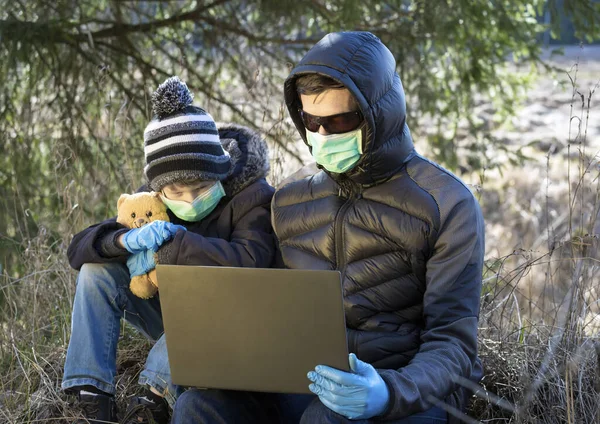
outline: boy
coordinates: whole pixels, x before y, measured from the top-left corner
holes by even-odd
[[[68,250],[70,265],[79,271],[72,318],[72,332],[66,359],[62,387],[65,391],[76,394],[86,418],[91,423],[117,422],[114,379],[116,372],[116,354],[121,317],[152,340],[158,340],[150,352],[139,380],[146,390],[132,400],[122,422],[129,423],[149,422],[168,423],[169,415],[168,404],[173,404],[181,389],[171,384],[158,295],[146,301],[133,295],[129,289],[130,276],[142,274],[155,267],[154,253],[162,264],[259,267],[269,267],[273,259],[275,247],[270,220],[269,206],[274,190],[265,180],[269,167],[266,142],[248,128],[230,125],[217,128],[211,116],[201,109],[192,105],[192,95],[184,83],[174,76],[161,84],[152,97],[154,117],[144,132],[145,167],[144,172],[148,183],[140,191],[157,191],[166,205],[171,222],[154,221],[138,229],[126,229],[113,218],[92,226],[74,236]]]

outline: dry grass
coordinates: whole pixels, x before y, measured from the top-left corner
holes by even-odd
[[[480,321],[480,353],[486,370],[482,386],[499,397],[492,401],[479,396],[473,403],[471,414],[482,422],[540,423],[600,423],[600,327],[599,312],[600,262],[598,253],[600,245],[600,141],[587,138],[588,127],[594,124],[592,106],[598,83],[582,87],[577,80],[578,66],[572,66],[563,78],[570,82],[571,90],[568,139],[532,145],[526,154],[534,159],[519,169],[505,169],[503,174],[490,173],[483,178],[481,200],[487,225],[487,263]],[[508,401],[512,408],[500,408],[501,401]]]
[[[42,229],[38,235],[30,240],[23,256],[23,260],[30,272],[20,279],[12,279],[4,275],[0,281],[0,290],[6,301],[4,307],[0,312],[0,407],[0,423],[61,422],[72,422],[78,411],[72,406],[72,400],[59,391],[70,330],[70,310],[74,293],[76,273],[70,269],[66,259],[66,243],[49,244],[46,232]],[[126,398],[137,390],[137,376],[141,370],[150,345],[128,325],[124,325],[119,346],[117,387],[119,394],[117,400],[123,410],[126,406]]]

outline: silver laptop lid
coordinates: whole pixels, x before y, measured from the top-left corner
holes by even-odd
[[[318,363],[349,371],[346,334],[340,273],[333,271],[157,265],[157,277],[172,379],[176,385],[239,390],[292,393],[309,393],[307,375]]]

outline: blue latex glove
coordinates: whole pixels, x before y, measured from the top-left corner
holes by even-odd
[[[157,220],[149,223],[139,228],[132,229],[124,234],[122,241],[125,249],[134,254],[147,250],[157,251],[160,246],[166,241],[170,240],[175,235],[178,230],[186,230],[184,226],[174,224],[166,221]]]
[[[341,371],[327,366],[319,365],[315,367],[315,371],[310,371],[307,376],[314,383],[309,385],[309,389],[318,396],[322,403],[333,411],[350,419],[367,419],[379,415],[384,412],[389,401],[389,391],[384,381],[372,365],[359,360],[354,354],[349,354],[349,362],[352,373]]]
[[[154,252],[150,250],[146,250],[131,255],[127,260],[127,264],[129,271],[131,277],[145,274],[150,271],[156,267],[154,256]]]

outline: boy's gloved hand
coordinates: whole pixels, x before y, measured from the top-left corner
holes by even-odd
[[[315,371],[310,371],[307,376],[314,383],[309,385],[309,389],[318,396],[322,403],[333,411],[350,419],[367,419],[379,415],[384,412],[389,401],[389,391],[385,383],[373,366],[358,359],[354,354],[349,354],[350,367],[353,373],[341,371],[327,366],[319,365],[315,367]]]
[[[174,224],[170,222],[157,220],[149,223],[139,228],[132,229],[123,235],[122,242],[125,249],[134,254],[142,251],[149,250],[156,252],[162,244],[172,238],[178,230],[187,230],[183,226]]]
[[[147,273],[156,267],[154,256],[154,252],[150,250],[146,250],[131,255],[127,260],[127,264],[129,271],[130,277],[146,274]]]

